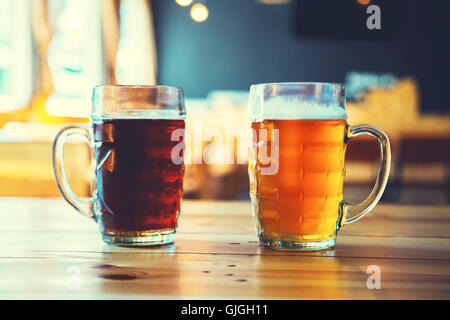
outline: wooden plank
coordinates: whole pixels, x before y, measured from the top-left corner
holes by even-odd
[[[26,258],[0,259],[0,269],[3,270],[0,288],[0,298],[5,299],[17,298],[100,299],[110,298],[115,299],[145,298],[150,299],[311,299],[423,299],[450,298],[450,265],[448,261],[423,261],[338,258],[332,259],[296,256],[289,257],[277,256],[239,256],[194,254],[190,255],[140,254],[107,254],[97,259],[93,259],[85,256],[67,256],[63,258],[32,259]],[[381,271],[381,290],[367,288],[367,268],[371,265],[378,265]]]

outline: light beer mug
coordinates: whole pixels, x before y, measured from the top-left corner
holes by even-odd
[[[261,245],[267,248],[282,250],[321,250],[335,246],[337,232],[342,226],[356,221],[371,211],[380,199],[387,183],[390,167],[390,144],[386,135],[380,130],[369,125],[349,126],[346,121],[345,98],[344,88],[341,84],[323,83],[271,83],[251,86],[249,100],[249,114],[253,135],[253,139],[249,154],[249,174],[252,209],[257,234]],[[379,141],[381,158],[378,175],[373,189],[367,199],[356,205],[350,205],[343,200],[344,163],[346,146],[349,140],[360,135],[371,135]]]

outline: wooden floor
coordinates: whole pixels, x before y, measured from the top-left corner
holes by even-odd
[[[346,227],[340,232],[335,249],[318,252],[279,252],[259,248],[254,231],[249,202],[226,202],[184,201],[177,240],[174,245],[145,249],[109,247],[102,242],[94,222],[79,215],[62,200],[13,198],[0,198],[0,299],[450,299],[450,206],[418,206],[380,205],[366,218]],[[368,266],[379,267],[381,289],[367,289]]]

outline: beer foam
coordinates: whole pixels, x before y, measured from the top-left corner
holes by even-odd
[[[326,104],[313,101],[300,100],[295,98],[289,99],[285,97],[274,97],[260,105],[249,105],[249,117],[252,121],[271,120],[333,120],[346,119],[347,117],[345,109],[343,106],[337,103],[332,103]]]

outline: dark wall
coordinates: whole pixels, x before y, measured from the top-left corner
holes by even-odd
[[[296,21],[304,15],[297,3],[278,5],[261,5],[252,0],[210,0],[206,1],[210,14],[205,23],[196,23],[190,18],[189,9],[176,4],[174,0],[153,0],[153,4],[158,54],[158,79],[161,84],[183,86],[187,97],[205,97],[209,91],[214,89],[237,90],[247,90],[252,83],[288,81],[310,81],[343,82],[348,71],[391,73],[399,77],[410,76],[418,81],[421,97],[421,109],[425,112],[448,112],[450,105],[447,101],[450,67],[449,30],[448,21],[450,1],[435,0],[427,1],[405,1],[398,22],[398,31],[394,36],[383,39],[358,39],[300,35],[295,31]],[[313,13],[321,18],[317,10]]]

